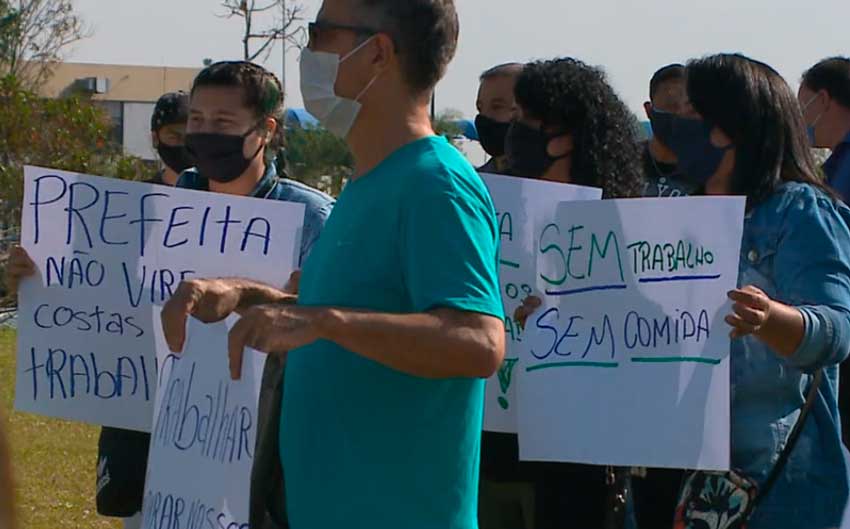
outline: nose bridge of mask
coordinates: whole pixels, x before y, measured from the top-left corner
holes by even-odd
[[[316,97],[320,96],[331,97],[335,97],[334,88],[341,62],[339,55],[332,53],[315,51],[305,48],[302,52],[300,62],[302,89],[309,87],[311,92],[316,93]]]

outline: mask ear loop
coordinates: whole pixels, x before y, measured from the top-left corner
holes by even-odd
[[[362,97],[373,85],[378,79],[381,75],[381,73],[377,73],[372,79],[357,96],[354,101],[359,102]]]
[[[820,97],[820,93],[816,93],[801,109],[805,112],[811,105],[814,102]],[[825,113],[823,110],[812,123],[806,126],[815,128]]]
[[[242,136],[243,140],[243,144],[246,139],[252,134],[257,131],[262,125],[262,121],[259,121],[255,126],[250,129]],[[268,143],[261,143],[261,144],[256,151],[248,160],[252,163],[254,159],[256,159],[259,154],[262,150],[268,146]]]
[[[359,45],[357,46],[339,60],[340,64],[348,59],[359,51],[364,47],[370,42],[375,39],[376,35],[373,35],[367,39]]]
[[[366,40],[344,56],[340,59],[339,63],[341,64],[356,53],[366,46],[370,42],[376,38],[376,35],[373,35]],[[362,97],[373,85],[377,80],[380,77],[381,73],[377,73],[367,84],[354,99],[355,102],[359,102]]]

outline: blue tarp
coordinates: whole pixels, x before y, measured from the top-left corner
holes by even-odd
[[[288,128],[299,128],[318,127],[320,122],[304,109],[287,109],[285,116],[285,126]]]

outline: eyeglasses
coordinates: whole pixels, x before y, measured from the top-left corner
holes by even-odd
[[[309,45],[317,43],[321,37],[322,32],[331,31],[347,31],[352,32],[358,35],[371,36],[379,33],[379,30],[365,26],[361,26],[341,24],[325,21],[316,21],[308,24]]]

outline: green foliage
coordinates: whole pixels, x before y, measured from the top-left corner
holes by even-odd
[[[447,109],[436,116],[432,124],[432,126],[437,134],[445,136],[450,140],[452,140],[462,134],[462,128],[456,123],[464,118],[460,111],[451,109]]]
[[[19,17],[19,13],[12,9],[5,0],[0,0],[0,62],[9,62],[8,58],[13,48],[13,43],[17,33]]]
[[[296,128],[286,130],[286,148],[282,155],[290,177],[335,196],[340,193],[346,181],[353,174],[354,160],[344,140],[319,127]],[[457,140],[461,135],[463,130],[455,123],[463,118],[459,111],[447,110],[437,116],[433,124],[435,132],[446,137],[458,148]]]
[[[321,128],[289,128],[286,133],[286,147],[285,154],[287,171],[292,178],[336,196],[340,193],[346,180],[351,177],[354,165],[352,156],[344,140]]]
[[[23,189],[23,165],[35,165],[71,171],[129,179],[146,179],[152,176],[154,170],[140,159],[123,155],[121,148],[109,141],[111,125],[107,114],[89,101],[75,97],[58,99],[43,98],[24,88],[12,77],[0,78],[0,187],[2,194],[0,201],[0,228],[18,226]]]

